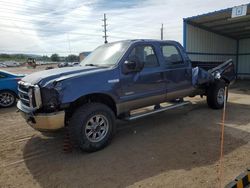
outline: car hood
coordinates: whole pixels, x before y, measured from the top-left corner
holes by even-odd
[[[93,72],[95,72],[99,70],[103,70],[105,68],[91,67],[88,66],[84,67],[79,66],[75,67],[72,67],[58,68],[47,70],[36,72],[26,76],[22,79],[22,81],[30,83],[34,85],[35,84],[40,84],[41,82],[45,83],[50,81],[64,77],[73,74],[71,75],[80,74],[87,74]]]
[[[27,74],[15,74],[14,76],[22,78],[23,77],[27,76]]]

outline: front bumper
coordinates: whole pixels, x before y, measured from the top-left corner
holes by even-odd
[[[63,111],[56,112],[50,113],[41,113],[33,114],[33,112],[23,107],[20,101],[18,101],[17,106],[17,107],[20,111],[22,116],[31,127],[37,130],[42,131],[55,131],[60,129],[64,127],[65,112]]]

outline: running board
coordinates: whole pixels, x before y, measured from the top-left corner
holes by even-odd
[[[172,109],[180,107],[186,105],[191,104],[191,102],[189,101],[185,101],[187,102],[181,102],[183,103],[174,104],[169,106],[158,108],[160,109],[149,111],[151,112],[141,113],[137,114],[129,116],[130,117],[125,118],[125,120],[129,120],[130,121],[135,120],[151,115],[162,112]]]

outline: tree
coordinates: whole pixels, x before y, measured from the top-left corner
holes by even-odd
[[[50,58],[52,60],[50,61],[57,62],[60,60],[59,55],[55,53],[56,54],[52,54]]]
[[[42,61],[50,61],[50,58],[46,55],[42,55],[44,56],[40,56],[36,58],[37,60]]]
[[[79,56],[75,55],[68,55],[65,60],[67,61],[65,62],[79,62]]]

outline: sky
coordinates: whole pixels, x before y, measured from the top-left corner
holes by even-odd
[[[77,54],[84,51],[91,51],[104,43],[103,34],[103,14],[106,13],[107,19],[107,28],[108,42],[130,39],[160,39],[160,30],[161,24],[164,24],[164,39],[178,40],[182,44],[183,18],[193,16],[226,8],[249,3],[249,0],[158,0],[121,0],[117,1],[113,0],[10,0],[0,0],[0,35],[1,39],[0,46],[0,53],[20,53],[46,55],[50,55],[53,53],[57,53],[61,55],[73,54]]]

